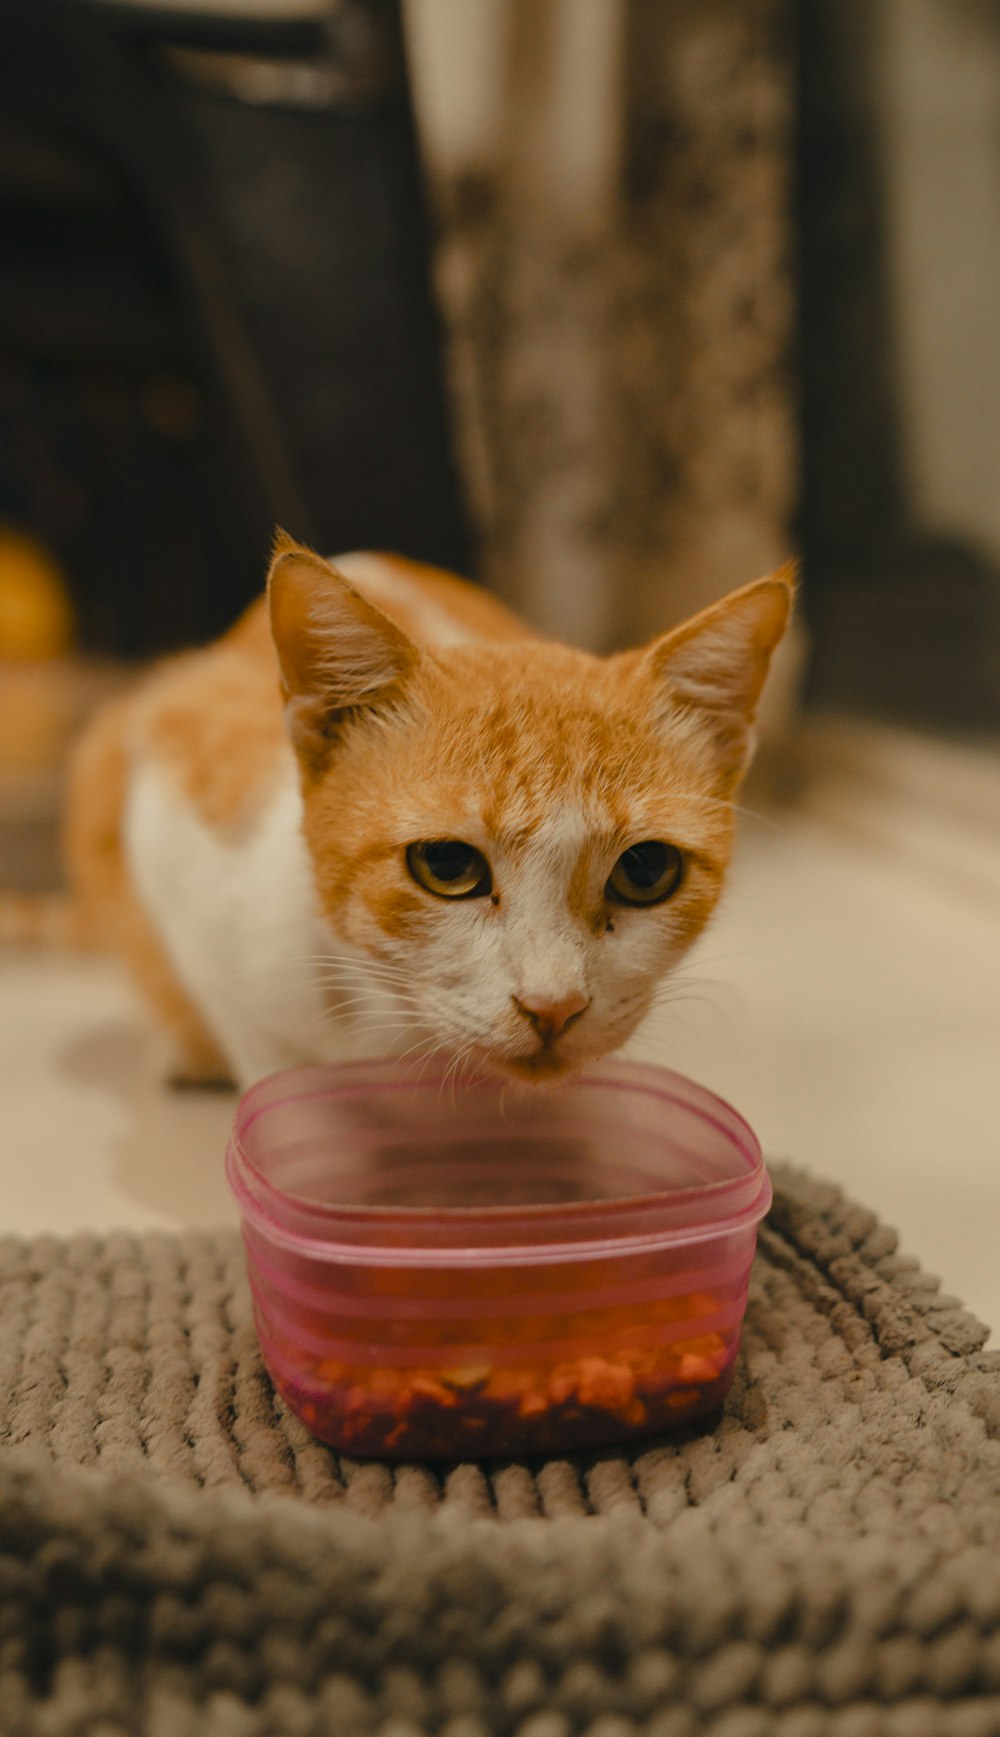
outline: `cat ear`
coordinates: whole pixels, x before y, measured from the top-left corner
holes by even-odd
[[[400,628],[365,598],[330,562],[278,532],[267,587],[272,632],[278,656],[290,732],[296,745],[314,757],[328,743],[338,715],[351,708],[375,705],[402,681],[417,659],[417,649]]]
[[[791,562],[770,577],[760,579],[727,596],[653,643],[647,652],[661,696],[667,700],[670,714],[678,707],[695,714],[708,727],[720,766],[727,780],[737,781],[749,764],[754,748],[753,721],[771,656],[786,630],[794,593],[795,567]]]

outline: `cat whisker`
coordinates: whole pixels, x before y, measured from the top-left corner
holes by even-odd
[[[408,973],[399,968],[382,966],[378,961],[371,968],[363,961],[342,961],[327,955],[318,954],[281,959],[275,962],[273,968],[289,981],[289,987],[294,987],[296,979],[303,985],[314,983],[317,987],[343,991],[346,996],[355,994],[355,986],[373,986],[399,999],[416,998],[412,972]],[[228,974],[226,980],[230,985],[245,982],[245,969],[241,967]]]
[[[393,1064],[393,1072],[412,1055],[415,1055],[414,1067],[419,1062],[419,1072],[412,1084],[419,1085],[427,1066],[436,1054],[441,1053],[442,1047],[439,1041],[429,1033],[425,1038],[412,1045],[399,1055],[390,1058]]]
[[[402,987],[410,986],[414,979],[411,971],[377,962],[339,960],[329,956],[317,955],[298,959],[287,959],[280,962],[280,969],[297,970],[308,975],[319,974],[347,981],[353,980],[374,981]]]
[[[372,1028],[407,1027],[423,1023],[418,1010],[411,1008],[389,1009],[353,1008],[321,1008],[315,1016],[315,1021],[325,1023],[330,1026],[345,1025],[360,1031]]]
[[[340,1011],[331,1012],[325,1009],[319,1011],[310,1022],[312,1026],[323,1025],[327,1030],[336,1031],[339,1027],[346,1032],[364,1036],[377,1031],[410,1030],[419,1028],[423,1023],[415,1014],[389,1015],[372,1014],[355,1017]]]
[[[445,1088],[450,1085],[451,1091],[451,1106],[453,1113],[457,1110],[457,1093],[470,1082],[466,1070],[467,1066],[474,1054],[475,1048],[475,1041],[469,1041],[458,1049],[453,1056],[442,1080],[439,1092],[439,1104]]]
[[[691,802],[699,806],[725,809],[740,816],[751,819],[778,830],[787,830],[785,823],[773,815],[767,814],[731,800],[711,797],[699,792],[670,792],[671,800]]]
[[[412,974],[406,977],[393,978],[374,972],[359,971],[354,973],[346,972],[328,965],[318,964],[309,969],[309,974],[315,979],[331,983],[340,983],[351,989],[355,984],[367,985],[372,984],[401,993],[414,989],[414,979]]]
[[[674,1002],[664,1004],[658,1011],[658,1015],[664,1011],[692,1009],[705,1009],[713,1015],[732,1026],[740,1010],[721,1006],[712,1000],[710,996],[695,993],[677,998]]]
[[[466,1044],[455,1051],[450,1060],[441,1081],[438,1096],[439,1107],[444,1092],[450,1085],[451,1091],[451,1106],[453,1114],[457,1107],[456,1100],[456,1084],[462,1060],[469,1052],[470,1045]]]
[[[719,978],[710,978],[699,974],[697,978],[670,979],[656,987],[651,998],[651,1005],[663,1005],[686,998],[690,999],[692,993],[701,990],[713,991],[729,998],[741,1008],[745,1006],[741,990],[736,985],[725,979]]]
[[[381,987],[377,988],[380,1001],[371,997],[371,985],[366,995],[359,986],[357,990],[346,989],[339,993],[337,985],[319,980],[315,985],[318,990],[331,996],[333,1004],[339,1004],[347,1011],[388,1011],[395,1009],[400,1011],[419,1010],[423,1005],[423,999],[414,993],[399,991],[390,992]]]
[[[648,1030],[651,1039],[653,1031],[661,1031],[667,1022],[685,1032],[691,1032],[692,1025],[703,1009],[712,1015],[716,1030],[720,1021],[726,1030],[734,1034],[745,1015],[745,1009],[742,1003],[722,1005],[709,994],[692,989],[683,989],[671,996],[659,998],[650,1009],[646,1017],[637,1029]]]
[[[700,975],[705,967],[712,967],[737,962],[746,962],[747,952],[744,948],[723,954],[705,954],[697,953],[674,967],[659,983],[658,988],[689,976],[693,973]]]
[[[349,977],[377,978],[395,982],[410,983],[413,978],[412,970],[383,961],[369,960],[339,959],[335,957],[319,955],[312,963],[314,967]]]
[[[313,1031],[319,1026],[334,1033],[340,1028],[346,1027],[347,1033],[363,1038],[372,1037],[381,1032],[399,1033],[417,1028],[423,1023],[416,1014],[409,1010],[402,1010],[398,1015],[384,1015],[373,1010],[368,1014],[355,1015],[349,1010],[337,1010],[321,1009],[309,1023],[308,1030]]]
[[[347,952],[339,952],[328,947],[323,947],[304,954],[290,954],[286,956],[289,960],[312,962],[317,960],[342,964],[349,967],[404,969],[393,961],[371,954],[362,954],[355,951]]]
[[[309,969],[308,976],[312,983],[329,991],[341,992],[345,997],[362,998],[366,991],[376,991],[397,1001],[415,1001],[418,997],[413,976],[394,978],[362,970],[353,973],[345,972],[325,964],[317,964]]]

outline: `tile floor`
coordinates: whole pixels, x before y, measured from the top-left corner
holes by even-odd
[[[727,905],[678,980],[674,996],[633,1045],[635,1053],[676,1065],[730,1098],[757,1127],[767,1150],[836,1180],[900,1230],[903,1244],[986,1321],[1000,1323],[1000,900],[989,897],[989,875],[973,893],[899,855],[818,805],[746,821]],[[7,953],[0,962],[0,1225],[14,1232],[205,1226],[233,1218],[222,1175],[222,1154],[233,1103],[226,1095],[176,1095],[159,1087],[132,995],[113,965],[97,959]]]

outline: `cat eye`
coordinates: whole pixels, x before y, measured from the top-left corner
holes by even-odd
[[[679,848],[661,841],[644,841],[629,848],[619,857],[606,884],[605,894],[613,902],[631,905],[651,905],[665,900],[678,889],[683,875],[683,858]]]
[[[468,898],[488,896],[492,889],[490,870],[485,858],[474,846],[454,840],[420,842],[409,845],[406,852],[407,865],[413,878],[428,891],[440,897],[453,898]]]

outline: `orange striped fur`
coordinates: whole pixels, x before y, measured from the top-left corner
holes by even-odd
[[[73,771],[66,848],[82,922],[121,949],[175,1047],[175,1072],[192,1080],[227,1073],[242,1080],[287,1063],[366,1053],[441,1052],[527,1079],[552,1078],[623,1043],[649,1008],[658,985],[708,922],[726,876],[733,834],[732,801],[751,752],[753,715],[771,654],[786,624],[792,589],[787,572],[747,587],[646,648],[604,659],[536,638],[497,601],[450,575],[390,556],[356,555],[332,564],[279,536],[268,591],[217,644],[166,662],[100,715],[80,746]],[[624,851],[652,839],[682,852],[683,875],[673,896],[642,908],[613,900],[608,877]],[[490,889],[468,898],[440,897],[415,878],[406,847],[428,840],[460,840],[489,867]]]

